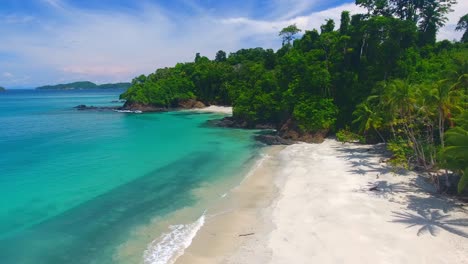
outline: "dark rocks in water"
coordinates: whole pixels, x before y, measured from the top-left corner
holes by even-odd
[[[184,109],[204,108],[206,105],[199,101],[193,99],[190,99],[186,100],[181,100],[176,104],[172,106],[174,107],[167,107],[159,106],[151,104],[144,104],[133,102],[126,101],[122,109],[123,110],[139,111],[146,112],[165,112],[173,110]]]
[[[301,141],[309,143],[322,143],[325,139],[328,133],[329,129],[324,129],[313,132],[308,132],[306,133],[302,132],[295,121],[290,118],[281,128],[279,131],[279,136],[285,139],[296,141]]]
[[[92,106],[83,105],[80,105],[73,107],[78,110],[94,110],[98,109],[98,107]]]
[[[256,140],[268,145],[291,145],[295,143],[295,141],[289,139],[285,139],[277,135],[258,135],[254,137]]]
[[[225,117],[225,118],[213,120],[209,120],[208,123],[213,126],[219,127],[238,128],[246,128],[245,124],[238,122],[232,117]]]
[[[80,111],[89,110],[106,111],[115,110],[118,108],[112,107],[103,107],[91,106],[83,105],[79,105],[74,107],[72,107]]]
[[[147,112],[164,112],[168,111],[168,109],[163,107],[156,106],[149,104],[132,103],[127,101],[121,109],[124,110],[138,111]]]
[[[252,125],[245,121],[231,117],[226,117],[221,119],[215,120],[211,120],[209,121],[210,125],[216,126],[219,127],[238,128],[247,129],[275,129],[274,125],[268,124],[258,124]]]
[[[207,121],[209,125],[219,127],[235,128],[244,129],[275,129],[274,125],[268,124],[264,124],[250,125],[246,122],[242,120],[237,119],[233,117],[227,117],[220,119]],[[295,143],[295,140],[287,139],[283,138],[273,131],[270,131],[273,133],[267,132],[263,132],[260,134],[255,136],[256,140],[268,145],[290,145]]]

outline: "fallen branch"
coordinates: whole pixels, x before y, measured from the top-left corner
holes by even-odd
[[[249,233],[245,234],[239,234],[239,237],[248,236],[256,234],[254,233]]]

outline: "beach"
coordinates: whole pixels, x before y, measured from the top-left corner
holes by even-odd
[[[231,191],[223,204],[219,208],[207,213],[206,221],[182,256],[175,263],[468,263],[468,216],[466,206],[457,201],[434,193],[433,187],[422,177],[413,172],[395,170],[382,161],[386,158],[383,145],[343,144],[328,138],[323,144],[297,144],[285,147],[270,147],[265,150],[266,155],[260,164],[256,165],[239,187]]]
[[[228,106],[220,106],[213,105],[203,108],[197,108],[186,110],[188,111],[204,113],[219,113],[228,115],[232,115],[233,111],[233,108]]]

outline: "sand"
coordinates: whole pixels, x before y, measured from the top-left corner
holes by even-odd
[[[218,113],[220,113],[228,115],[232,115],[233,112],[232,107],[222,106],[217,106],[214,105],[203,108],[191,109],[188,111],[199,112]]]
[[[381,162],[383,153],[378,146],[342,144],[333,140],[327,140],[322,144],[297,144],[281,149],[270,150],[268,158],[231,194],[225,213],[211,216],[185,253],[176,263],[468,263],[468,215],[466,207],[448,198],[434,194],[432,186],[425,182],[425,178],[411,172],[397,173]],[[377,191],[368,190],[377,185]],[[248,236],[238,235],[254,233]]]
[[[278,163],[278,153],[285,147],[277,146],[266,148],[264,153],[264,157],[257,162],[254,169],[246,177],[240,185],[229,192],[222,203],[216,208],[211,208],[207,213],[205,225],[198,231],[197,235],[190,246],[185,251],[184,255],[177,259],[177,264],[192,264],[225,263],[241,248],[249,249],[251,247],[246,243],[262,238],[266,238],[273,229],[273,226],[270,217],[271,213],[266,213],[271,207],[273,201],[278,194],[278,190],[273,182],[275,173]],[[269,259],[268,251],[264,253],[256,259],[263,263]]]

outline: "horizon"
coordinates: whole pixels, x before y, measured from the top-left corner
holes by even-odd
[[[97,3],[93,1],[57,0],[28,0],[19,2],[12,0],[4,0],[0,12],[0,31],[2,38],[0,45],[0,85],[8,89],[33,89],[40,86],[81,81],[89,81],[100,84],[105,83],[129,82],[136,76],[153,72],[158,68],[172,66],[179,62],[191,62],[197,52],[212,59],[218,50],[223,50],[228,54],[243,48],[253,48],[257,47],[277,49],[282,45],[277,33],[284,27],[295,23],[302,31],[318,28],[328,17],[338,22],[341,11],[347,10],[354,14],[364,11],[351,1],[342,0],[322,1],[293,0],[253,1],[241,1],[233,3],[229,1],[213,1],[177,0],[170,3],[150,0],[136,3],[128,0],[104,0]],[[459,1],[448,16],[448,21],[438,34],[438,40],[458,40],[463,33],[454,31],[456,23],[461,16],[468,11],[468,1]]]

